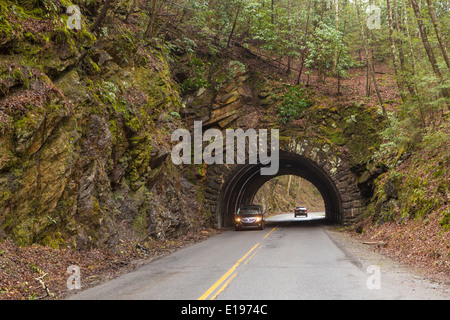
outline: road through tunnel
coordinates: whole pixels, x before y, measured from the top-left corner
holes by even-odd
[[[343,221],[343,210],[341,198],[338,189],[329,175],[326,171],[312,160],[303,156],[288,152],[281,152],[279,160],[279,169],[277,175],[260,175],[261,164],[249,164],[240,166],[229,175],[222,188],[220,194],[218,208],[218,222],[220,227],[227,227],[233,224],[234,214],[240,205],[248,204],[252,204],[255,196],[259,189],[268,181],[277,176],[284,175],[294,175],[299,176],[311,182],[320,192],[324,200],[326,220],[333,223],[341,224]]]

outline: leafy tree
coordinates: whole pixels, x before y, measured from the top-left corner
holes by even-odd
[[[353,65],[352,60],[349,54],[346,46],[343,41],[343,37],[341,32],[335,28],[320,21],[319,26],[315,31],[311,40],[307,41],[306,45],[308,49],[308,54],[305,61],[305,65],[309,68],[316,67],[319,72],[319,81],[325,82],[327,76],[331,76],[335,75],[341,77],[347,75],[347,69]]]

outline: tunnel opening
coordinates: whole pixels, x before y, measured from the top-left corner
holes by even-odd
[[[266,182],[257,192],[252,203],[261,205],[267,216],[283,213],[284,214],[289,213],[289,217],[293,213],[295,208],[299,207],[303,207],[307,209],[306,215],[310,217],[315,216],[320,216],[324,217],[325,207],[322,196],[317,188],[307,180],[297,175],[279,175]],[[302,217],[303,215],[297,214],[297,216]]]
[[[224,183],[219,196],[218,211],[218,228],[229,227],[233,225],[234,215],[240,205],[252,204],[259,189],[268,181],[278,176],[285,175],[293,175],[301,177],[307,180],[313,184],[321,194],[325,208],[325,221],[329,223],[338,224],[343,224],[343,215],[342,202],[338,190],[330,176],[323,168],[309,158],[289,152],[284,151],[280,151],[279,158],[279,169],[276,175],[266,176],[260,174],[261,164],[248,164],[242,165],[235,169],[228,177]]]

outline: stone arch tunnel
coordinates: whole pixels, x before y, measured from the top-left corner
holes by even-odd
[[[315,135],[293,128],[282,133],[283,139],[280,139],[280,159],[278,175],[289,174],[300,176],[312,182],[321,193],[326,207],[326,219],[332,223],[343,224],[351,224],[356,219],[363,209],[363,199],[358,183],[358,176],[350,169],[351,165],[342,154],[344,151],[317,139]],[[229,128],[239,128],[244,129],[260,127],[260,110],[269,109],[277,104],[273,97],[276,92],[282,93],[265,80],[251,73],[230,65],[233,70],[234,76],[233,80],[215,92],[208,89],[202,89],[185,97],[189,121],[200,120],[204,121],[203,128],[215,128],[223,131]],[[206,176],[203,183],[204,208],[210,213],[212,222],[219,228],[229,226],[231,217],[239,205],[251,203],[260,186],[275,176],[261,176],[259,173],[261,165],[212,164],[207,166]],[[337,126],[336,122],[342,115],[332,114],[332,126]],[[366,139],[364,131],[361,139]]]
[[[326,211],[326,218],[332,222],[342,223],[342,203],[337,189],[333,182],[324,170],[308,158],[291,153],[285,152],[281,152],[279,162],[279,169],[277,175],[273,176],[261,175],[260,172],[261,164],[245,165],[234,171],[227,179],[221,191],[218,203],[220,215],[219,220],[219,225],[224,226],[228,226],[232,220],[233,214],[241,204],[251,204],[257,192],[263,184],[276,176],[289,174],[300,176],[314,184],[321,194],[324,200]]]
[[[209,168],[206,180],[205,202],[212,215],[213,222],[220,228],[231,226],[234,214],[239,206],[245,204],[251,204],[257,192],[264,183],[277,176],[284,175],[296,175],[308,180],[318,189],[322,196],[325,204],[325,217],[327,221],[336,224],[351,224],[359,214],[362,207],[362,199],[356,177],[347,166],[345,162],[334,154],[327,145],[319,147],[310,145],[306,140],[300,143],[293,142],[286,148],[279,151],[279,169],[277,175],[260,175],[261,164],[227,165],[214,165]]]

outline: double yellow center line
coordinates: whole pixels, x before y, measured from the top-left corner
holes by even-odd
[[[241,262],[245,260],[260,244],[259,242],[254,246],[241,258],[212,286],[197,300],[204,300],[208,297],[234,272]],[[209,299],[211,300],[215,299],[226,287],[234,278],[237,274],[236,272],[227,282],[226,280],[225,284]],[[277,227],[276,225],[270,232],[265,235],[264,239],[268,237]]]

